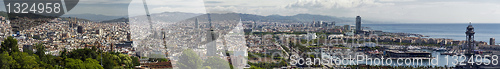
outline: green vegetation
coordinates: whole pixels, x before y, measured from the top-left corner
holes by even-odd
[[[19,52],[18,46],[17,42],[18,43],[16,39],[15,39],[11,36],[7,37],[1,44],[1,49],[0,49],[3,53],[4,51],[10,53],[8,54],[12,54],[12,52]]]
[[[104,68],[97,63],[99,63],[98,61],[93,59],[87,58],[85,62],[81,61],[83,60],[76,59],[68,58],[64,60],[68,63],[65,63],[66,67],[66,68],[73,69],[77,69],[81,68],[88,69],[102,69]]]
[[[29,53],[34,51],[19,52],[17,45],[17,40],[12,37],[8,37],[2,42],[0,52],[1,52],[0,56],[0,67],[7,69],[56,69],[60,68],[75,69],[113,69],[120,68],[118,69],[131,68],[134,66],[138,66],[139,62],[137,57],[129,57],[128,55],[110,52],[104,52],[100,50],[95,49],[95,47],[92,49],[84,48],[86,49],[77,49],[73,51],[69,52],[67,50],[63,50],[59,56],[46,55],[45,52],[46,51],[44,45],[40,43],[34,45],[37,51],[33,53]],[[101,59],[103,63],[100,63]],[[102,68],[101,64],[104,66]],[[103,56],[99,55],[102,54]]]
[[[3,57],[0,57],[0,67],[3,68],[7,69],[16,68],[17,67],[17,63],[16,62],[7,52],[4,52],[1,54],[0,55],[1,56]]]
[[[279,68],[283,66],[288,66],[288,63],[285,61],[283,60],[275,63],[274,62],[272,63],[254,63],[248,62],[248,64],[252,66],[251,67],[250,69],[252,69],[253,66],[253,69],[262,69],[263,68],[268,69]]]
[[[218,57],[208,57],[208,59],[204,60],[200,59],[200,58],[193,50],[189,49],[185,50],[184,50],[179,58],[179,60],[177,64],[180,69],[223,69],[232,68],[232,65],[229,65],[229,62],[225,60]]]
[[[281,47],[285,50],[283,51],[290,52],[291,52],[289,48],[287,47],[284,46],[286,45],[281,45]]]
[[[247,53],[249,58],[247,59],[255,59],[253,60],[260,58],[258,57],[262,57],[266,56],[261,53],[255,53],[249,52]]]
[[[300,52],[311,52],[311,50],[305,46],[300,45],[302,44],[296,43],[290,43],[291,47],[296,47],[294,48],[299,49]]]
[[[153,61],[164,62],[168,62],[169,60],[165,58],[149,58],[149,61]]]
[[[133,65],[131,66],[139,66],[140,64],[139,58],[137,57],[131,56],[132,62]]]
[[[213,69],[218,68],[230,68],[229,65],[229,63],[228,62],[224,62],[222,61],[227,61],[218,57],[209,57],[206,61],[205,60],[203,64],[205,67],[208,66],[211,68],[215,68]]]
[[[252,65],[249,69],[265,69],[260,67],[254,66]]]
[[[193,50],[189,49],[185,50],[182,53],[182,54],[179,59],[181,62],[178,63],[179,68],[182,69],[201,69],[202,67],[202,61],[199,57]]]

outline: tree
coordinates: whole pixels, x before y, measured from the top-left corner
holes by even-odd
[[[0,68],[11,69],[13,67],[14,67],[15,64],[17,64],[15,60],[10,56],[9,55],[7,52],[4,52],[0,54],[1,58],[0,56]]]
[[[79,59],[85,61],[87,57],[88,58],[91,58],[96,59],[98,55],[97,52],[92,50],[88,48],[83,48],[85,49],[77,49],[70,52],[68,57],[70,58]]]
[[[89,58],[87,58],[85,62],[78,59],[75,59],[69,58],[65,60],[66,64],[65,63],[66,67],[66,68],[71,69],[104,69],[100,64],[99,66],[99,62],[97,60]]]
[[[23,48],[23,52],[30,54],[34,54],[33,50],[26,49],[25,51]]]
[[[109,53],[103,53],[103,56],[101,60],[102,62],[103,68],[108,69],[112,69],[116,67],[114,66],[118,66],[118,62],[112,58],[115,56],[117,56]]]
[[[126,65],[127,68],[133,67],[132,60],[128,55],[124,54],[119,54],[118,57],[119,57],[121,61],[118,63]]]
[[[26,53],[22,52],[13,52],[11,55],[12,57],[17,63],[13,68],[29,69],[38,68],[39,65],[38,64],[36,61],[36,58],[37,56],[30,55]]]
[[[55,69],[53,68],[55,67],[50,64],[44,63],[46,62],[38,61],[39,65],[40,68],[43,69]]]
[[[203,68],[202,65],[203,62],[202,61],[198,55],[192,50],[190,49],[186,49],[188,50],[184,50],[181,55],[178,62],[178,65],[180,69],[199,69]]]
[[[158,58],[157,60],[160,62],[168,62],[169,60],[165,58]]]
[[[44,44],[38,43],[36,44],[35,45],[36,49],[36,53],[35,54],[41,57],[44,56],[45,56],[45,52],[46,50],[44,46],[42,45]]]
[[[252,66],[248,69],[265,69],[260,67],[254,66]]]
[[[2,52],[6,51],[10,53],[15,52],[19,52],[18,45],[18,43],[16,39],[15,39],[11,36],[7,37],[1,44],[1,51],[0,52]]]
[[[168,62],[169,60],[170,59],[162,58],[149,58],[148,62],[149,61],[156,62]]]
[[[52,68],[54,67],[52,66],[57,64],[57,60],[53,57],[55,56],[50,55],[46,55],[45,52],[46,51],[44,45],[40,43],[38,43],[34,45],[36,48],[36,52],[33,54],[38,55],[37,61],[40,65],[41,68]]]
[[[94,51],[97,51],[97,47],[96,46],[92,46],[92,48],[90,48]]]
[[[56,62],[59,64],[57,65],[65,66],[65,60],[68,56],[67,51],[68,50],[64,48],[63,51],[60,52],[60,56],[53,59],[55,59],[55,63]]]
[[[203,65],[205,66],[209,66],[210,68],[219,69],[229,69],[230,67],[228,61],[225,60],[218,57],[209,57],[204,63]]]
[[[97,60],[89,58],[87,58],[85,62],[84,60],[84,62],[86,69],[104,69],[99,63]]]
[[[65,58],[65,60],[66,64],[65,62],[65,67],[71,69],[81,69],[85,68],[84,64],[81,64],[84,62],[78,59],[67,58],[66,60]]]
[[[140,64],[139,58],[137,57],[131,56],[132,60],[133,66],[139,66]]]

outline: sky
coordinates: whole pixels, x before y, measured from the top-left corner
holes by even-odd
[[[306,13],[339,17],[348,17],[353,18],[359,15],[365,20],[387,22],[410,23],[466,23],[470,22],[477,23],[500,23],[500,0],[146,0],[151,13],[172,12],[185,12],[196,13],[219,12],[232,12],[254,14],[267,16],[268,15],[280,15],[289,16]],[[143,12],[142,0],[80,0],[77,6],[67,13],[70,14],[98,14],[112,16],[130,16],[141,15],[136,12]]]

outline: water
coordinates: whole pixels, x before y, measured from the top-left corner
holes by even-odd
[[[362,61],[358,64],[375,65],[390,66],[444,66],[450,67],[451,65],[452,67],[457,65],[457,62],[461,62],[462,61],[467,62],[465,59],[465,55],[464,57],[459,56],[455,57],[448,55],[441,55],[439,54],[443,52],[440,52],[424,49],[422,50],[424,51],[431,52],[432,56],[434,59],[419,61],[416,62],[412,61],[408,61],[409,64],[407,64],[407,62],[403,60],[399,60],[399,64],[397,59],[392,59],[392,63],[390,60],[386,60],[387,58],[388,57],[384,57],[385,59],[381,62],[377,60],[370,61],[366,62]],[[478,58],[477,61],[481,61],[484,63],[489,63],[490,65],[492,64],[490,60]],[[346,63],[344,64],[342,64],[340,61],[340,65],[355,65],[357,64],[348,64],[349,61],[345,60],[342,61]],[[325,53],[322,53],[323,57],[327,56],[329,56]],[[353,61],[356,63],[356,60]],[[467,58],[471,57],[469,56],[470,57],[466,57]],[[329,57],[325,57],[327,58]],[[475,59],[474,61],[476,61]]]
[[[375,30],[381,30],[385,32],[396,32],[411,33],[420,34],[428,36],[431,36],[428,38],[445,38],[457,40],[465,40],[465,34],[466,28],[468,25],[468,23],[464,23],[444,24],[418,24],[414,23],[416,24],[364,24],[361,26],[366,27],[370,27],[370,29]],[[475,36],[475,40],[489,42],[489,38],[495,38],[500,39],[500,24],[484,24],[472,23],[473,26],[476,33]]]
[[[466,27],[470,24],[466,23],[462,23],[446,24],[433,23],[435,24],[363,24],[363,27],[370,27],[370,29],[375,30],[381,30],[385,32],[394,32],[411,33],[420,34],[428,36],[430,36],[426,38],[444,38],[456,40],[465,40],[466,33]],[[483,24],[473,23],[474,31],[476,32],[475,36],[475,40],[489,42],[489,38],[493,38],[500,39],[500,24]],[[436,61],[439,63],[436,65],[429,65],[429,60],[424,60],[422,64],[417,64],[420,66],[454,66],[456,65],[451,63],[457,61],[454,59],[461,61],[465,59],[463,58],[458,58],[450,56],[447,58],[447,55],[440,55],[441,52],[438,52],[430,50],[424,50],[432,53],[432,56],[440,60],[436,60],[431,63],[436,63]],[[391,65],[389,66],[399,66],[396,61],[397,60],[393,60]],[[407,65],[403,63],[403,66],[416,66],[414,65]],[[483,62],[491,62],[488,60],[483,60]],[[385,61],[381,63],[386,63]],[[371,63],[367,63],[365,64],[369,64]],[[376,62],[378,61],[373,61]],[[364,63],[366,62],[361,62]]]

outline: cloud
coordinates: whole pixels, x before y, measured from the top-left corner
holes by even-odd
[[[415,0],[380,0],[378,1],[385,2],[404,2],[417,1]]]
[[[204,2],[203,0],[148,0],[146,1],[150,14],[152,14],[166,12],[179,12],[196,13],[204,13],[206,12]],[[129,5],[128,8],[129,16],[144,15],[145,15],[145,10],[143,2],[143,0],[132,0]]]
[[[205,1],[205,3],[224,3],[221,1]]]
[[[394,6],[367,7],[361,7],[359,11],[364,18],[367,19],[396,22],[413,23],[457,23],[468,22],[471,20],[475,22],[488,23],[494,22],[498,22],[498,19],[494,19],[500,17],[499,14],[496,14],[497,9],[500,8],[500,5],[495,3],[475,2],[455,1],[453,2],[419,2],[417,3],[413,2],[410,4],[398,4]]]
[[[359,15],[368,20],[377,21],[415,22],[462,22],[471,20],[485,22],[497,22],[500,14],[500,4],[500,0],[493,0],[467,1],[441,0],[437,1],[433,0],[303,0],[293,1],[287,0],[241,0],[237,1],[229,0],[146,0],[151,13],[168,12],[180,12],[203,13],[207,11],[224,11],[242,13],[262,15],[271,15],[275,14],[282,15],[292,15],[304,13],[334,16],[341,17],[353,17]],[[130,4],[135,6],[129,6],[129,15],[136,14],[133,12],[143,12],[142,0],[99,0],[95,1],[87,0],[81,0],[85,5],[77,5],[80,6],[87,6],[89,7],[79,9],[80,12],[93,13],[95,12],[88,10],[94,10],[116,12],[113,10],[121,11],[123,10],[117,10],[119,6],[107,6],[124,3],[131,1]],[[97,12],[106,15],[120,15],[114,13],[104,12]],[[101,5],[91,6],[95,4],[108,4],[106,5]],[[96,6],[102,7],[104,8],[91,8]],[[127,12],[123,12],[122,14]]]
[[[219,11],[233,12],[242,13],[250,14],[265,15],[271,15],[275,14],[282,15],[294,15],[298,13],[306,13],[310,11],[308,9],[298,8],[287,9],[282,7],[276,6],[257,7],[239,6],[214,6],[212,7],[207,7],[207,10],[210,11],[216,12]]]
[[[79,3],[80,4],[127,4],[131,2],[131,0],[80,0]]]
[[[157,7],[152,9],[151,8],[151,13],[155,13],[170,12],[182,12],[197,13],[204,13],[206,12],[205,7],[194,7],[187,9],[184,7]]]
[[[377,2],[373,0],[299,0],[299,1],[287,5],[286,8],[353,8],[363,6],[375,6],[390,5],[394,5],[391,3],[383,3]]]

